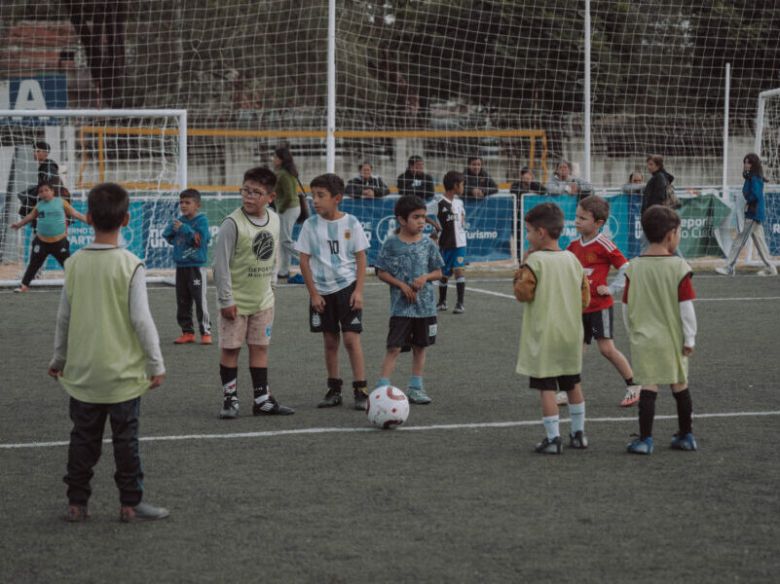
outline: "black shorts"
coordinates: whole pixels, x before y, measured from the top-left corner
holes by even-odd
[[[554,377],[538,378],[530,377],[529,384],[530,388],[542,391],[563,391],[568,392],[573,390],[576,384],[581,382],[580,374],[573,375],[565,375]]]
[[[613,308],[611,305],[608,309],[583,314],[582,319],[584,330],[584,342],[589,345],[592,339],[613,339]]]
[[[409,317],[391,316],[389,323],[389,330],[386,344],[387,348],[396,348],[400,347],[403,352],[409,351],[412,346],[421,347],[426,347],[435,344],[437,329],[437,316],[414,318],[416,317]]]
[[[309,313],[310,331],[317,333],[362,332],[362,310],[353,310],[350,306],[350,298],[357,284],[353,282],[349,286],[331,294],[323,295],[325,306],[323,313],[317,313],[309,303]]]

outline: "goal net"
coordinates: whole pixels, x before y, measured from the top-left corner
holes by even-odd
[[[42,180],[63,186],[56,194],[69,198],[76,211],[86,214],[86,195],[91,187],[104,182],[116,182],[129,190],[131,223],[122,230],[122,243],[140,257],[155,266],[171,268],[173,264],[164,257],[156,240],[159,223],[173,216],[178,202],[178,193],[187,183],[186,142],[186,112],[181,110],[0,110],[0,146],[1,152],[0,182],[5,186],[0,215],[0,249],[5,279],[19,277],[29,259],[34,236],[33,224],[18,230],[11,227],[37,203],[37,187]],[[89,226],[74,220],[67,228],[71,253],[92,242],[93,233]],[[37,280],[57,279],[60,267],[50,256]]]

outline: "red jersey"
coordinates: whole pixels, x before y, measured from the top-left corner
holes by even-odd
[[[568,245],[567,250],[573,253],[578,259],[583,267],[590,286],[591,302],[583,313],[591,313],[607,309],[613,305],[613,299],[611,295],[602,296],[597,293],[598,286],[607,286],[607,279],[611,266],[617,269],[629,262],[613,242],[604,233],[599,233],[596,237],[585,243],[579,238],[573,241]]]

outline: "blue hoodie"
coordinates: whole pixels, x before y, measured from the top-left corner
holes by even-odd
[[[745,219],[751,219],[762,224],[765,220],[764,180],[759,176],[751,175],[746,176],[742,191],[746,202],[745,215]]]
[[[182,224],[178,231],[174,230],[172,220],[161,234],[166,241],[174,246],[174,261],[178,267],[204,267],[207,263],[208,246],[210,238],[208,219],[204,214],[200,213],[190,219],[183,215],[177,218]]]

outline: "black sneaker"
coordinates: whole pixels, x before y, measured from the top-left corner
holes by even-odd
[[[255,398],[252,411],[254,416],[263,415],[291,415],[295,413],[294,409],[279,404],[273,396],[269,392]]]
[[[318,403],[317,408],[326,408],[339,406],[342,404],[342,400],[341,389],[333,388],[329,388],[323,400]]]
[[[226,395],[223,402],[223,406],[220,415],[220,419],[233,419],[237,418],[239,410],[239,401],[235,394],[231,395]]]
[[[368,402],[368,395],[364,390],[360,389],[353,389],[354,399],[354,409],[360,411],[366,411]]]
[[[440,311],[446,311],[447,309],[447,303],[445,302],[441,302],[437,304],[437,310]]]
[[[538,443],[535,448],[535,452],[543,454],[562,454],[562,442],[560,436],[556,436],[552,441],[546,437],[545,437],[542,442]]]
[[[583,431],[577,431],[576,433],[570,434],[570,438],[569,447],[573,449],[586,449],[588,446],[588,441]]]

